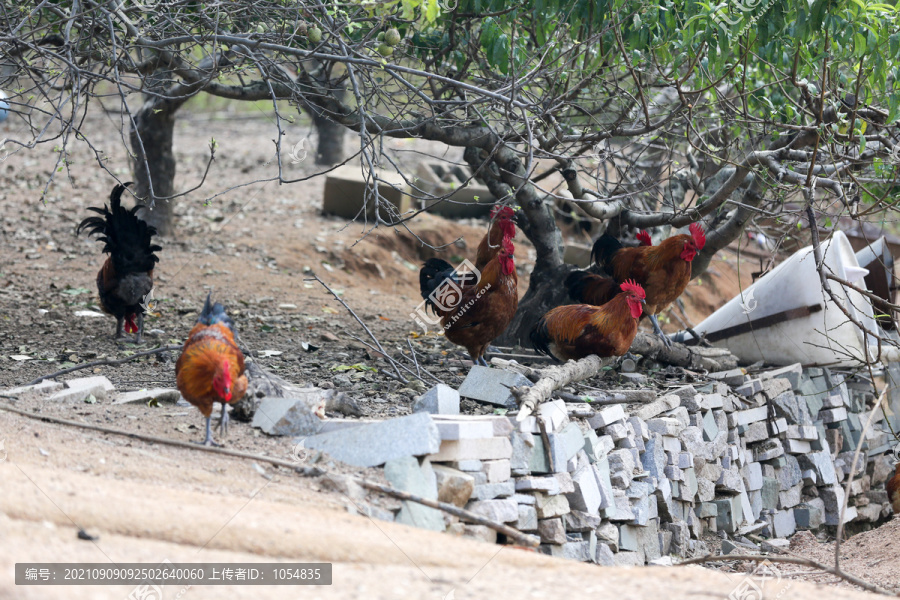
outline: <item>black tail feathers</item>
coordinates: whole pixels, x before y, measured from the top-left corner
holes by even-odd
[[[599,265],[604,267],[608,265],[614,254],[623,247],[620,241],[608,234],[604,233],[595,242],[592,248],[591,259]]]
[[[549,348],[550,337],[544,317],[541,317],[532,329],[529,336],[533,348],[537,353],[549,356],[553,356]]]
[[[152,237],[157,233],[156,229],[138,218],[136,214],[138,205],[129,210],[121,206],[121,197],[129,183],[115,186],[110,195],[110,206],[99,208],[90,206],[88,210],[98,213],[100,216],[86,218],[76,227],[76,235],[86,232],[104,243],[103,252],[109,253],[113,260],[117,273],[121,276],[130,273],[151,271],[159,258],[153,253],[162,250],[160,246],[152,243]]]

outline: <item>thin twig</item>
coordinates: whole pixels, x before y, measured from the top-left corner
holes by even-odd
[[[345,301],[314,273],[311,273],[312,277],[304,280],[307,281],[316,281],[322,285],[354,318],[359,323],[374,342],[378,349],[384,356],[389,356],[381,344],[370,329]],[[403,383],[408,383],[401,373],[397,363],[391,358],[390,362],[397,376]]]
[[[172,351],[181,349],[182,345],[170,345],[142,352],[119,359],[104,359],[78,365],[61,370],[54,373],[42,376],[25,385],[30,386],[35,385],[46,379],[50,379],[76,371],[97,366],[117,366],[138,358],[168,351]]]
[[[325,476],[331,478],[332,474],[322,468],[304,466],[283,459],[220,447],[209,446],[167,438],[135,433],[88,423],[79,422],[31,413],[5,404],[0,403],[0,409],[12,413],[35,420],[122,436],[149,442],[196,450],[258,461],[290,469],[308,477]],[[471,522],[488,527],[527,547],[537,547],[540,543],[539,538],[523,533],[516,529],[487,519],[472,512],[447,503],[425,498],[367,480],[350,476],[352,480],[362,487],[398,498],[402,500],[410,501],[443,511]]]
[[[710,555],[685,560],[676,564],[680,566],[698,564],[703,564],[711,562],[746,561],[796,564],[822,570],[869,591],[889,596],[896,596],[894,592],[868,582],[838,569],[807,558],[782,556],[762,555],[730,555]]]

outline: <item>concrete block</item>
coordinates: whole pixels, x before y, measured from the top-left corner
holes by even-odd
[[[592,467],[597,481],[598,488],[600,492],[601,498],[599,509],[603,510],[608,508],[614,504],[613,493],[614,495],[611,479],[608,457],[604,456],[601,460],[597,461]]]
[[[538,520],[538,533],[543,543],[556,544],[561,545],[566,543],[566,532],[563,526],[562,519],[558,518],[542,519]]]
[[[488,483],[499,483],[509,480],[511,475],[510,461],[505,459],[503,460],[499,460],[483,461],[483,472],[486,474]]]
[[[800,529],[818,529],[825,521],[825,502],[820,498],[815,498],[799,505],[794,510],[796,527]]]
[[[768,415],[768,409],[764,406],[737,411],[730,414],[728,418],[729,427],[736,427],[742,425],[748,425],[752,423],[765,420]]]
[[[593,516],[599,516],[599,509],[603,499],[594,470],[589,464],[573,472],[572,478],[574,486],[574,491],[570,493],[566,494],[570,507],[576,510],[585,512]]]
[[[543,519],[559,517],[567,513],[570,509],[568,501],[565,495],[547,495],[541,492],[535,492],[535,506],[539,519]]]
[[[784,454],[784,449],[779,439],[770,439],[760,443],[754,447],[754,460],[758,462],[770,460]]]
[[[112,392],[115,389],[112,383],[104,376],[94,376],[90,377],[72,379],[65,382],[66,387],[51,394],[46,400],[53,402],[81,402],[92,395],[99,401],[107,400],[108,392]]]
[[[466,398],[507,408],[514,409],[517,405],[510,391],[511,386],[533,386],[532,382],[519,373],[474,365],[459,388],[459,395]]]
[[[596,413],[588,419],[589,425],[594,429],[600,429],[616,422],[624,421],[626,417],[622,404],[616,404],[604,408]]]
[[[433,387],[418,398],[415,402],[412,409],[413,412],[425,412],[433,414],[459,415],[460,394],[454,389],[444,384],[440,383]]]
[[[563,516],[563,521],[566,531],[571,532],[576,532],[585,533],[597,530],[602,525],[602,519],[598,516],[592,515],[582,511],[576,510],[572,510]]]
[[[775,536],[781,538],[791,536],[796,530],[796,523],[793,510],[779,510],[773,516],[773,532]]]
[[[784,442],[784,448],[786,453],[793,454],[809,454],[812,450],[811,446],[808,441],[793,439],[786,439]]]
[[[0,391],[2,395],[16,398],[20,400],[29,400],[38,399],[55,392],[62,390],[65,386],[63,383],[50,380],[45,380],[35,385],[29,386],[22,386]]]
[[[438,500],[461,507],[465,506],[471,497],[474,490],[475,484],[474,479],[472,475],[444,465],[438,465],[436,464],[431,466],[435,474],[438,496]]]
[[[718,528],[730,533],[736,532],[743,521],[742,503],[738,495],[713,501],[717,508],[716,523]]]
[[[122,393],[119,393],[113,404],[120,405],[118,404],[139,403],[146,404],[151,401],[154,400],[162,404],[174,404],[181,398],[181,394],[177,389],[169,388],[153,388]]]
[[[782,368],[764,372],[759,374],[760,379],[764,381],[768,379],[782,378],[788,381],[792,390],[797,390],[799,387],[802,374],[802,366],[799,362]]]
[[[416,413],[410,415],[383,421],[306,437],[304,441],[304,448],[326,452],[334,459],[356,466],[367,467],[380,465],[389,460],[410,456],[418,456],[435,453],[446,444],[457,444],[461,442],[441,442],[439,432],[430,415],[426,413]],[[458,460],[465,458],[480,458],[476,456],[460,456],[458,457],[447,457],[442,460]],[[509,446],[509,439],[501,438],[502,442]],[[431,460],[436,461],[441,459],[434,455]],[[487,440],[471,440],[475,442],[482,442]]]
[[[471,501],[466,505],[466,509],[484,518],[503,523],[512,523],[518,521],[518,504],[511,498],[500,499],[477,501]]]
[[[825,451],[820,451],[798,456],[797,458],[800,468],[812,470],[816,473],[818,479],[819,485],[830,485],[837,482],[837,478],[832,458],[830,453]]]
[[[842,421],[847,419],[848,413],[845,407],[839,407],[841,408],[824,409],[819,412],[817,419],[827,424]]]
[[[392,487],[431,500],[438,500],[436,475],[427,459],[421,466],[418,460],[411,455],[386,461],[384,468],[385,478]],[[396,522],[436,531],[444,531],[445,525],[442,512],[411,501],[401,501],[401,508],[395,518]]]
[[[473,500],[487,500],[504,497],[509,497],[513,495],[515,491],[515,483],[511,480],[499,483],[487,483],[475,485],[471,498]]]
[[[326,176],[323,197],[323,212],[347,219],[373,219],[375,215],[375,195],[374,176],[365,177],[359,166],[346,165],[335,169]],[[399,216],[411,209],[411,198],[408,185],[400,174],[379,170],[377,191],[379,197],[380,217],[389,223],[397,222]]]
[[[740,368],[730,370],[712,373],[708,375],[710,378],[721,382],[732,387],[738,386],[743,384],[746,378],[744,370]]]
[[[512,459],[512,446],[509,438],[491,437],[492,438],[447,440],[441,442],[438,450],[430,457],[432,461],[437,462],[459,461],[476,459],[482,461],[487,460]],[[414,413],[418,415],[427,413]]]
[[[669,394],[659,398],[655,401],[645,405],[636,412],[635,415],[645,421],[655,417],[680,405],[680,399],[677,395]]]
[[[719,430],[712,410],[707,410],[703,415],[702,425],[703,431],[703,436],[705,441],[712,441],[717,437]]]
[[[760,463],[752,462],[747,464],[740,470],[744,480],[747,491],[753,491],[760,490],[763,485],[763,478],[762,469]]]
[[[665,436],[677,437],[686,426],[678,420],[674,418],[659,417],[657,418],[650,419],[646,422],[647,426],[651,433],[656,433]]]
[[[515,527],[521,531],[535,531],[538,527],[538,520],[535,506],[519,504],[518,507],[518,519]]]
[[[797,485],[785,491],[779,492],[779,496],[778,509],[790,509],[800,504],[802,496],[802,485]]]

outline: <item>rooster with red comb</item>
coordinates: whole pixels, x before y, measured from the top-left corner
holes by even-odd
[[[646,294],[645,315],[649,317],[655,331],[667,346],[672,343],[662,331],[656,315],[663,311],[683,293],[691,277],[691,263],[706,244],[704,229],[697,222],[689,226],[690,234],[679,234],[666,239],[656,246],[625,247],[613,236],[604,233],[595,243],[592,249],[592,256],[608,277],[585,271],[572,272],[566,280],[566,284],[572,297],[584,303],[598,306],[606,303],[618,292],[622,283],[629,279],[642,286]]]

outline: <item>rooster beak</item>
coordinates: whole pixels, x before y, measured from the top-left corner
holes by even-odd
[[[641,304],[646,305],[646,300],[644,299],[640,299]]]

